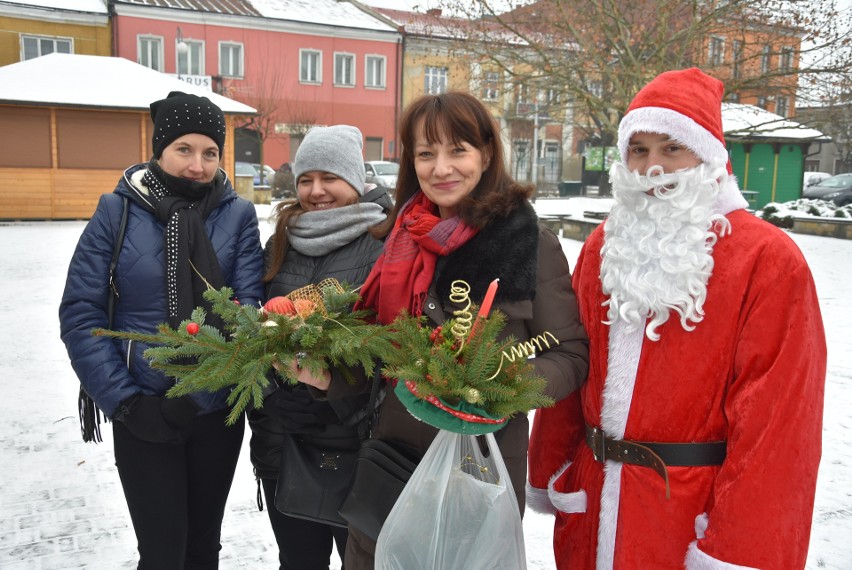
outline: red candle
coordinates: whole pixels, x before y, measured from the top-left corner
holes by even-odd
[[[498,287],[499,277],[491,282],[487,290],[476,318],[487,317],[490,311]]]

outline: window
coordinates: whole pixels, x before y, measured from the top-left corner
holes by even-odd
[[[735,92],[730,92],[732,93],[728,93],[727,98],[728,101],[734,103],[739,103],[740,97],[739,99],[739,94]]]
[[[784,96],[777,96],[776,102],[775,113],[780,116],[784,117],[788,117],[789,106],[788,97]]]
[[[501,75],[499,71],[487,71],[484,75],[482,99],[488,101],[496,101],[499,97],[499,90]]]
[[[355,55],[346,53],[334,53],[334,85],[339,86],[355,86]]]
[[[758,98],[757,102],[757,106],[761,108],[766,109],[767,103],[767,97],[764,95],[759,95]]]
[[[313,83],[318,84],[322,82],[321,71],[321,51],[304,49],[300,51],[300,82],[307,83]]]
[[[231,42],[219,42],[219,75],[226,77],[243,77],[243,44]]]
[[[365,86],[369,88],[383,88],[386,86],[385,81],[385,76],[386,58],[383,56],[371,55],[367,55],[365,59]]]
[[[197,40],[188,40],[184,39],[183,42],[187,47],[186,53],[181,54],[177,49],[177,73],[180,75],[205,75],[204,48],[204,42]]]
[[[32,36],[20,35],[21,47],[21,60],[24,61],[52,53],[64,53],[68,54],[73,53],[73,40],[69,38],[61,38],[38,36]]]
[[[561,101],[561,96],[560,91],[554,88],[548,88],[540,91],[539,96],[539,101],[542,102],[548,106],[558,106]]]
[[[425,72],[425,94],[440,94],[447,91],[447,83],[448,69],[445,67],[439,67],[427,66]]]
[[[765,45],[762,49],[761,56],[761,72],[766,73],[770,70],[771,54],[771,48],[769,45]]]
[[[527,104],[531,102],[530,97],[530,90],[527,86],[522,84],[518,86],[517,97],[517,103],[522,104]]]
[[[738,79],[740,75],[740,64],[742,57],[742,42],[735,39],[732,43],[732,48],[733,66],[732,75],[734,79]]]
[[[163,37],[145,36],[141,35],[137,37],[138,63],[146,67],[162,72],[164,67],[163,62]]]
[[[712,37],[709,39],[708,56],[708,66],[718,66],[724,63],[724,38],[720,37]]]
[[[782,72],[788,72],[792,70],[793,66],[793,48],[789,47],[782,47],[780,56],[779,61],[779,67]]]

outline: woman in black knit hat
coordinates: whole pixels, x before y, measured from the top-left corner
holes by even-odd
[[[218,568],[221,524],[244,433],[244,421],[229,427],[225,425],[227,392],[200,393],[178,398],[164,397],[175,380],[148,366],[141,343],[91,336],[91,329],[101,327],[152,334],[163,321],[176,328],[198,306],[207,307],[207,324],[217,325],[202,294],[207,287],[232,287],[237,301],[257,305],[263,294],[263,260],[254,205],[238,197],[224,171],[219,168],[226,134],[223,112],[207,98],[174,91],[165,99],[151,103],[154,159],[128,168],[112,194],[103,195],[72,257],[59,313],[62,337],[82,386],[97,406],[112,422],[116,463],[138,543],[140,569],[173,570]],[[120,247],[113,281],[109,276],[114,247]],[[95,426],[83,439],[99,439],[99,429]]]

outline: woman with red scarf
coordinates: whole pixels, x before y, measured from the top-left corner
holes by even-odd
[[[568,265],[557,236],[540,226],[528,199],[534,188],[513,182],[506,169],[500,133],[487,108],[466,92],[423,96],[410,104],[400,122],[402,150],[395,206],[383,228],[387,236],[384,251],[361,290],[364,306],[376,310],[378,322],[389,323],[402,311],[429,317],[429,327],[441,324],[460,308],[449,300],[450,284],[459,278],[470,285],[470,299],[481,301],[491,280],[501,279],[493,307],[505,313],[509,319],[503,334],[522,342],[548,331],[560,341],[534,358],[536,372],[548,380],[546,394],[557,401],[578,389],[586,377],[588,356],[587,337],[579,318]],[[413,418],[391,390],[387,390],[372,437],[424,454],[438,430]],[[496,436],[523,513],[529,426],[527,416],[514,416]],[[344,563],[347,570],[373,569],[375,542],[351,526]],[[328,398],[341,397],[355,388],[333,375],[330,381],[318,382],[315,387],[326,390]]]

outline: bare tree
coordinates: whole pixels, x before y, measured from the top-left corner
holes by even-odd
[[[846,81],[852,76],[849,14],[839,11],[834,0],[781,1],[777,0],[698,0],[675,2],[668,0],[542,0],[538,1],[442,0],[442,9],[466,18],[470,23],[456,38],[456,49],[501,72],[516,86],[533,86],[540,93],[547,93],[548,106],[566,106],[574,118],[575,138],[603,148],[614,144],[619,122],[635,93],[654,76],[666,70],[697,66],[725,81],[728,99],[757,103],[792,116],[797,99],[815,91],[802,92],[799,87],[818,85],[828,79]]]
[[[232,97],[255,108],[256,114],[247,118],[239,127],[252,131],[257,138],[259,149],[258,163],[264,164],[264,145],[269,138],[302,135],[312,126],[317,123],[318,111],[316,105],[312,102],[303,100],[298,97],[298,91],[295,86],[288,86],[285,79],[288,75],[286,67],[270,67],[251,83],[235,88]],[[261,165],[260,173],[260,185],[265,184],[265,174]]]

